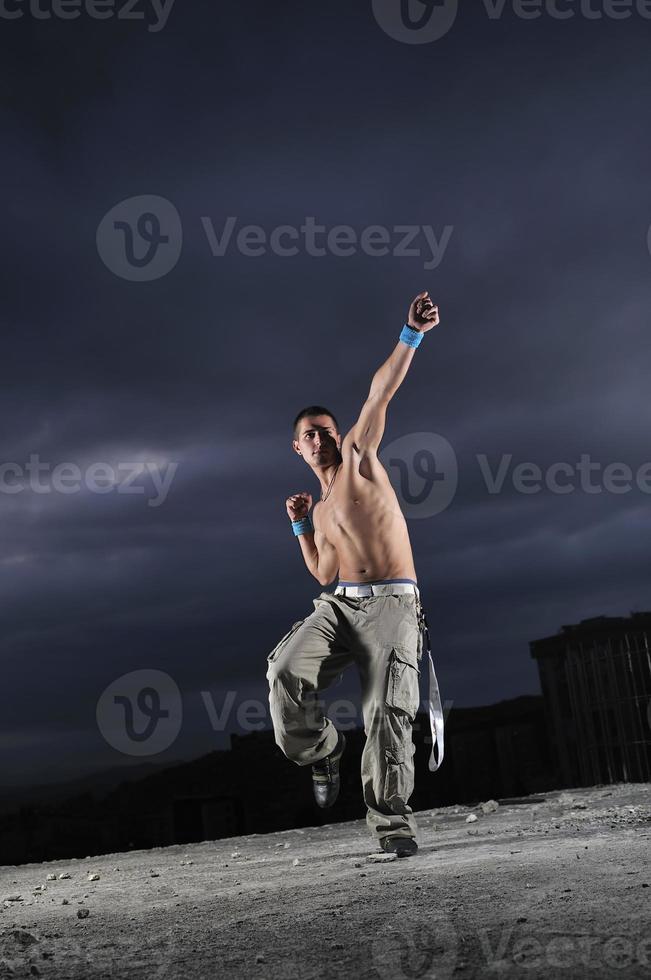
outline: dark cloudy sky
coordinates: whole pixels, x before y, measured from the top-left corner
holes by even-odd
[[[297,0],[177,0],[161,30],[148,7],[147,20],[37,19],[25,5],[22,18],[2,21],[2,463],[0,579],[2,589],[0,783],[53,781],[135,759],[108,745],[95,721],[99,699],[109,684],[132,671],[165,671],[178,685],[184,710],[180,732],[161,758],[188,758],[227,744],[226,733],[212,731],[202,691],[220,708],[225,697],[267,699],[266,654],[294,621],[307,615],[320,588],[304,568],[283,507],[288,493],[317,486],[290,448],[290,420],[307,402],[323,402],[351,425],[375,370],[393,348],[412,295],[427,287],[440,305],[442,324],[426,337],[390,410],[385,444],[408,435],[412,463],[423,432],[448,441],[458,464],[458,487],[450,505],[432,517],[416,513],[409,525],[444,698],[461,707],[539,691],[528,642],[588,616],[651,608],[648,542],[650,495],[633,484],[630,492],[588,491],[522,493],[508,474],[499,493],[489,493],[479,461],[576,465],[584,453],[602,467],[619,461],[635,472],[651,459],[648,435],[651,181],[649,120],[651,22],[634,13],[627,19],[575,17],[522,20],[508,2],[501,17],[489,17],[484,3],[465,4],[450,30],[436,41],[414,44],[386,33],[368,0],[316,4]],[[160,251],[178,259],[166,275],[134,282],[119,273],[128,231],[97,232],[105,215],[121,202],[146,195],[164,199],[180,216]],[[242,225],[300,228],[309,216],[324,227],[387,228],[389,254],[313,255],[302,240],[295,255],[245,254],[234,239]],[[135,483],[144,493],[104,492],[38,492],[17,474],[33,457],[51,470],[65,461],[84,474],[93,463],[149,465]],[[422,232],[407,255],[394,254],[396,226],[426,227],[449,240],[435,269]],[[220,238],[229,215],[237,225],[224,255],[212,255],[206,225]],[[151,472],[163,474],[176,464],[168,491],[156,507]],[[335,693],[357,696],[353,673]],[[125,204],[118,218],[135,223],[137,205]]]

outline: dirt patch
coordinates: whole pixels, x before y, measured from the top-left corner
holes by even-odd
[[[369,858],[379,853],[363,821],[125,853],[0,869],[0,978],[45,977],[79,980],[94,978],[199,978],[215,977],[302,980],[357,977],[390,980],[405,978],[531,977],[648,977],[651,966],[651,934],[649,909],[651,813],[650,785],[634,784],[579,789],[481,807],[450,807],[418,812],[420,850],[416,857],[377,863]]]

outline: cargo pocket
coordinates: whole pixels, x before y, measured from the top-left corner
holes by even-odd
[[[417,658],[419,663],[421,662],[424,646],[424,632],[419,623],[418,628],[417,651]]]
[[[403,753],[387,750],[385,750],[385,770],[384,793],[384,802],[391,804],[397,800],[402,801],[405,799],[406,791],[406,783],[405,762]]]
[[[305,621],[305,618],[293,624],[291,628],[282,638],[267,657],[268,664],[269,663],[273,662],[279,655],[286,644],[297,630]]]
[[[385,766],[384,789],[384,802],[398,813],[408,801],[414,789],[413,742],[408,744],[404,743],[391,749],[385,749],[384,756]]]
[[[420,697],[419,686],[419,675],[417,651],[412,651],[408,647],[394,646],[391,651],[389,662],[388,678],[385,702],[387,706],[405,712],[410,719],[414,719],[418,709]]]

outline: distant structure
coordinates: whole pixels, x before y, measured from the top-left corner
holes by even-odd
[[[600,783],[649,781],[651,773],[651,612],[632,612],[629,618],[600,616],[583,620],[576,625],[564,625],[556,635],[530,642],[530,654],[537,662],[555,763],[566,786],[586,786]]]
[[[127,780],[110,792],[94,794],[87,789],[55,803],[32,802],[13,812],[0,813],[0,866],[164,846],[364,818],[366,811],[361,792],[360,766],[365,737],[361,727],[346,729],[347,744],[340,796],[330,812],[315,806],[309,770],[289,762],[276,745],[272,729],[231,736],[231,750],[213,751],[195,760],[165,767],[141,779]],[[415,749],[416,787],[410,803],[416,811],[456,803],[474,804],[489,799],[513,799],[559,786],[560,776],[551,763],[543,697],[529,695],[473,708],[452,708],[446,722],[446,751],[443,765],[433,778],[427,767],[431,746],[429,718],[419,712],[412,727]]]

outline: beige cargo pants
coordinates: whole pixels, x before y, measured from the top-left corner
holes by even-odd
[[[363,795],[367,808],[367,826],[377,840],[387,836],[416,836],[416,822],[408,802],[414,787],[412,724],[419,706],[419,681],[422,641],[418,623],[416,595],[408,594],[352,597],[324,592],[313,600],[315,609],[307,618],[294,624],[268,656],[269,701],[276,742],[287,758],[302,766],[315,763],[334,750],[339,735],[313,695],[331,685],[352,662],[357,665],[361,682],[363,716],[366,741],[361,764]]]

